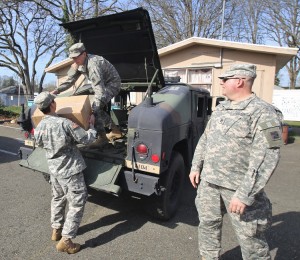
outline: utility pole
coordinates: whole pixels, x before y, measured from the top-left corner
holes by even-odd
[[[18,81],[18,106],[20,106],[20,84]]]
[[[225,10],[225,4],[226,0],[223,0],[223,4],[222,15],[221,30],[221,40],[223,40],[223,36],[224,26]]]

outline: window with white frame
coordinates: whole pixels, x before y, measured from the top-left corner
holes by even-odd
[[[210,69],[188,69],[187,73],[188,77],[188,84],[206,84],[212,84],[212,70]]]
[[[210,68],[183,68],[179,69],[164,69],[164,76],[167,77],[180,77],[180,82],[187,83],[194,86],[195,87],[200,87],[205,88],[209,91],[211,91],[212,79],[212,69]]]
[[[180,77],[180,82],[184,82],[185,83],[187,82],[186,77],[186,69],[165,69],[164,71],[163,69],[164,75],[164,77]]]

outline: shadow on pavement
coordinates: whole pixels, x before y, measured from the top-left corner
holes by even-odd
[[[274,260],[293,260],[300,259],[300,235],[300,212],[288,212],[273,216],[273,222],[272,226],[266,234],[270,249],[271,250],[277,249],[276,256],[275,254]],[[240,247],[236,247],[224,253],[221,258],[223,260],[242,260],[242,256],[241,254]]]
[[[278,260],[283,260],[287,259],[291,260],[295,259],[300,259],[300,212],[288,212],[280,214],[273,216],[273,224],[270,230],[267,235],[268,242],[271,250],[273,249],[277,249],[276,257],[273,259]]]
[[[20,160],[18,153],[20,146],[20,142],[17,140],[16,139],[2,136],[0,136],[0,145],[1,143],[0,152],[0,164],[14,161]]]
[[[150,221],[151,222],[172,229],[177,227],[179,222],[193,226],[198,226],[198,215],[194,203],[194,199],[196,195],[196,189],[195,191],[186,179],[184,186],[185,189],[182,195],[181,203],[175,216],[167,221],[161,221],[153,218],[146,213],[143,209],[144,200],[129,196],[131,195],[127,192],[122,193],[120,197],[116,197],[105,193],[89,190],[90,195],[88,199],[89,202],[103,206],[118,212],[104,217],[91,223],[81,226],[78,231],[78,235],[81,235],[87,232],[98,229],[101,227],[112,225],[118,223],[112,229],[86,241],[82,248],[95,247],[108,243],[116,238],[139,229],[145,224]]]

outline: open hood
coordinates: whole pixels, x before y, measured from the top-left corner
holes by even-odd
[[[164,81],[156,45],[149,15],[147,11],[142,8],[136,9],[115,14],[67,23],[61,25],[69,31],[74,38],[76,42],[82,42],[84,43],[88,53],[103,56],[115,66],[121,77],[122,83],[136,82],[141,83],[150,83],[157,69],[158,72],[154,83],[163,87]]]

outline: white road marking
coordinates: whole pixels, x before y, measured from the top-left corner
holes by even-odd
[[[18,156],[18,153],[15,153],[8,151],[0,149],[0,152],[5,153],[11,155]],[[9,128],[11,129],[22,130],[21,128],[8,126],[2,125],[0,125],[0,127]],[[24,143],[24,139],[20,138],[16,138],[15,139],[19,141],[17,142]]]
[[[0,152],[5,153],[11,155],[17,156],[18,154],[17,153],[13,153],[5,150],[0,149]]]
[[[23,129],[19,127],[15,127],[3,125],[0,124],[0,127],[9,128],[14,129],[21,130]]]

